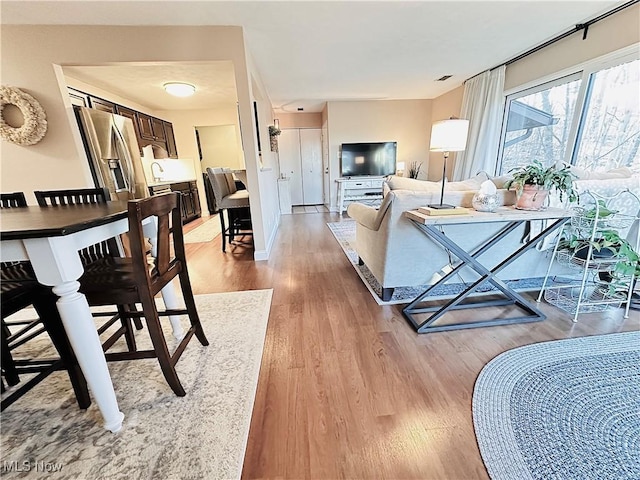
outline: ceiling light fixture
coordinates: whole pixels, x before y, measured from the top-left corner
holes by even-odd
[[[163,87],[166,92],[174,96],[181,97],[186,97],[190,96],[194,94],[196,89],[194,85],[189,84],[181,82],[171,82],[163,84]]]

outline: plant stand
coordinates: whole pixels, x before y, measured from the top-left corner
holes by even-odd
[[[575,251],[559,248],[560,242],[556,241],[551,262],[537,300],[539,303],[543,296],[547,302],[573,315],[573,323],[577,322],[579,313],[601,312],[611,308],[619,308],[626,303],[624,318],[628,318],[629,309],[633,292],[634,275],[624,278],[622,283],[614,285],[601,279],[601,273],[610,273],[614,271],[616,264],[620,261],[620,257],[595,258],[592,243],[598,234],[606,230],[613,230],[617,231],[629,229],[638,220],[637,216],[616,213],[610,216],[603,217],[599,200],[608,206],[621,195],[631,195],[636,213],[640,207],[640,198],[629,190],[623,190],[615,195],[606,197],[588,191],[581,194],[584,198],[588,196],[595,207],[595,217],[585,216],[586,209],[577,207],[571,221],[563,229],[561,236],[574,234],[581,238],[589,239],[589,246],[584,258]],[[574,273],[568,280],[564,278],[558,280],[549,276],[553,260],[571,268]],[[635,251],[638,251],[639,236],[635,243]]]

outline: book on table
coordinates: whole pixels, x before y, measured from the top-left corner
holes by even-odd
[[[441,215],[460,215],[469,214],[469,208],[459,207],[442,209],[438,208],[438,209],[427,206],[419,207],[418,210],[422,214],[434,216]]]

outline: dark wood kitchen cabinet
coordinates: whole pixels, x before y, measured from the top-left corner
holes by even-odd
[[[183,223],[186,223],[200,217],[201,215],[201,209],[197,185],[195,181],[186,182],[172,183],[170,190],[181,193]]]
[[[162,120],[143,113],[138,112],[138,124],[141,138],[154,142],[158,142],[162,143],[166,142],[164,123]]]
[[[68,87],[68,93],[71,100],[71,104],[75,106],[90,107],[89,99],[89,95],[85,93],[75,89]]]
[[[116,104],[102,99],[97,97],[89,96],[90,108],[110,113],[116,113]]]
[[[142,147],[143,145],[137,123],[137,112],[131,109],[120,105],[116,105],[116,113],[132,120],[141,155],[142,155]]]
[[[176,145],[173,127],[171,123],[167,122],[163,122],[165,132],[166,142],[167,148],[166,149],[170,158],[178,158],[177,148]]]
[[[196,181],[188,181],[184,182],[179,182],[150,186],[149,190],[152,195],[167,193],[168,191],[180,193],[181,197],[182,219],[184,224],[185,224],[201,216],[201,208],[198,190]]]

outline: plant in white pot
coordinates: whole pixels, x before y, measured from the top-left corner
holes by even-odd
[[[524,210],[538,210],[543,209],[549,192],[553,189],[558,190],[561,202],[565,193],[570,202],[574,202],[578,199],[578,195],[573,186],[573,181],[575,177],[566,166],[559,169],[554,165],[545,168],[540,161],[535,160],[532,164],[516,169],[512,179],[505,183],[505,188],[510,189],[515,189],[517,197],[516,208]]]

